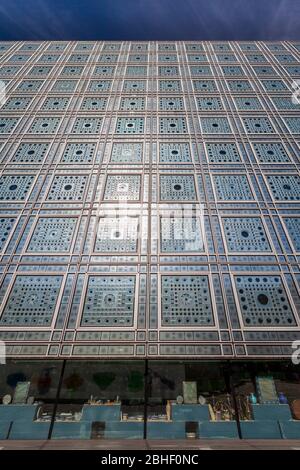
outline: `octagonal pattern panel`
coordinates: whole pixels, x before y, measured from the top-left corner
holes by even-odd
[[[193,217],[161,217],[160,222],[161,251],[170,253],[177,252],[199,252],[204,251],[204,247],[200,219]]]
[[[161,276],[161,320],[162,326],[212,326],[214,323],[214,319],[209,285],[208,276],[170,276]]]
[[[191,162],[192,160],[191,158],[190,147],[188,143],[160,143],[159,149],[160,161],[162,163],[170,163]]]
[[[296,324],[290,303],[287,296],[282,280],[279,276],[244,276],[235,276],[235,285],[243,319],[245,326],[254,327],[260,326],[264,327],[269,326],[295,326]]]
[[[2,175],[0,178],[0,201],[21,201],[26,199],[34,180],[34,175],[16,175],[18,176],[10,175]]]
[[[137,252],[138,227],[138,217],[122,217],[118,218],[106,217],[102,217],[99,221],[95,244],[95,252]]]
[[[134,319],[135,276],[90,276],[88,282],[81,322],[81,326],[132,326]]]
[[[49,217],[40,217],[30,240],[27,251],[32,252],[49,252],[53,253],[58,252],[69,252],[71,245],[77,221],[77,218]]]
[[[111,162],[116,163],[138,163],[142,162],[143,156],[143,147],[142,143],[129,143],[114,143],[112,149]]]
[[[45,327],[50,326],[55,309],[62,281],[62,276],[29,275],[27,276],[17,276],[12,288],[0,319],[0,325],[17,326],[40,326]]]
[[[52,200],[55,201],[80,201],[83,199],[88,177],[84,175],[76,176],[59,175],[55,176],[54,180],[49,191],[47,199],[50,201]]]
[[[189,201],[196,200],[196,193],[194,177],[191,175],[160,175],[160,197],[161,201]]]
[[[290,201],[300,201],[300,177],[297,175],[267,175],[267,181],[272,194],[275,200]]]
[[[222,219],[228,250],[232,252],[259,252],[270,251],[270,246],[261,219],[252,217],[235,217],[231,218],[224,218]]]
[[[253,200],[253,197],[250,186],[247,179],[246,175],[213,175],[214,184],[218,200]]]
[[[109,200],[114,201],[126,201],[124,200],[133,201],[138,201],[140,198],[140,188],[141,182],[140,175],[108,175],[106,183],[105,191],[104,196],[104,202]]]

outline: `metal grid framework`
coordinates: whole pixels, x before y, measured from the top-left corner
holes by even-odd
[[[6,100],[0,110],[0,340],[6,341],[8,355],[14,357],[101,357],[158,357],[256,357],[288,357],[291,353],[291,342],[300,338],[300,176],[299,172],[300,140],[299,105],[292,101],[293,83],[300,75],[300,43],[204,42],[18,42],[0,43],[0,79],[6,84]]]

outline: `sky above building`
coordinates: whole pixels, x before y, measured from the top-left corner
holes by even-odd
[[[300,39],[300,0],[87,0],[0,0],[0,40],[7,40],[164,40],[286,40]]]

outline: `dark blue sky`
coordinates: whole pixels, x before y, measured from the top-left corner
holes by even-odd
[[[118,40],[185,39],[222,40],[269,40],[300,39],[300,0],[0,0],[0,40],[20,40],[57,39],[80,40]]]

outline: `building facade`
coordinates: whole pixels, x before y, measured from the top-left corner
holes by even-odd
[[[300,43],[284,42],[11,42],[0,44],[0,78],[2,86],[0,117],[0,304],[0,339],[6,352],[6,365],[0,365],[0,395],[7,404],[0,408],[5,417],[0,429],[0,438],[101,438],[228,437],[250,437],[262,429],[261,437],[300,437],[300,368],[291,357],[300,339],[300,172]],[[20,402],[26,415],[19,416]],[[263,396],[268,387],[269,399]]]

